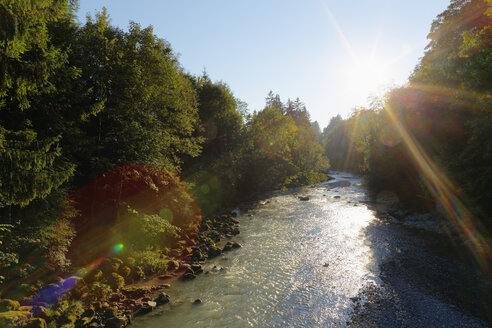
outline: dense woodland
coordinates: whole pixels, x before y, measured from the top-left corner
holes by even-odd
[[[307,110],[299,100],[282,104],[278,95],[269,94],[263,110],[249,114],[246,104],[235,98],[226,83],[212,81],[205,72],[202,76],[191,76],[181,66],[169,43],[153,34],[153,29],[131,22],[127,31],[112,26],[105,9],[82,25],[75,20],[76,3],[66,0],[0,1],[0,243],[0,288],[3,297],[24,300],[36,297],[49,304],[59,300],[63,292],[53,299],[44,297],[42,291],[57,278],[82,271],[87,280],[65,297],[73,300],[50,312],[52,326],[72,323],[82,307],[76,300],[85,295],[84,304],[105,299],[109,292],[172,265],[172,252],[178,239],[191,239],[196,233],[202,214],[210,214],[269,190],[320,182],[327,178],[322,172],[330,167],[311,125]],[[119,271],[98,274],[97,261],[116,252],[126,261]],[[16,308],[6,303],[1,310]]]
[[[264,109],[250,113],[245,103],[235,97],[225,82],[213,82],[206,73],[196,77],[186,72],[169,43],[153,34],[153,29],[131,22],[127,31],[112,26],[105,10],[80,25],[75,18],[76,2],[64,0],[1,1],[0,11],[0,294],[20,301],[42,296],[42,291],[57,279],[77,272],[85,280],[68,293],[42,299],[46,304],[65,302],[49,311],[49,325],[72,327],[84,304],[104,300],[111,291],[158,272],[173,264],[173,250],[181,239],[195,239],[202,215],[208,215],[270,190],[313,184],[323,181],[329,168],[364,174],[370,191],[377,197],[391,193],[405,206],[421,210],[438,209],[444,217],[454,217],[457,232],[476,239],[484,255],[490,253],[487,243],[492,197],[492,65],[492,0],[455,0],[432,24],[427,51],[411,76],[407,85],[391,90],[382,98],[375,98],[369,108],[357,108],[350,118],[334,117],[322,132],[318,122],[311,122],[306,108],[300,100],[282,102],[279,96],[270,91]],[[105,258],[116,253],[122,259],[115,270],[96,270]],[[1,303],[1,312],[16,306]]]

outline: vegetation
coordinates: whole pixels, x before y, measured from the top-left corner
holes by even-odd
[[[151,27],[143,28],[133,21],[127,31],[111,26],[105,9],[81,26],[74,21],[75,1],[59,0],[10,1],[0,0],[0,59],[0,296],[17,306],[5,308],[0,321],[9,325],[43,325],[70,327],[90,322],[94,316],[82,311],[91,303],[100,310],[100,303],[135,281],[180,265],[173,260],[184,253],[191,255],[201,222],[201,213],[208,214],[268,190],[318,182],[326,177],[321,173],[328,165],[305,108],[299,100],[282,105],[278,94],[274,105],[269,98],[265,109],[249,116],[245,104],[236,98],[224,82],[212,82],[207,75],[193,76],[185,73],[169,43],[155,36]],[[220,255],[220,250],[210,241],[205,245]],[[24,309],[8,297],[30,305]],[[40,317],[32,320],[31,313],[41,313]]]
[[[127,286],[171,267],[193,273],[196,268],[185,267],[176,259],[216,256],[222,252],[215,244],[219,229],[237,235],[232,216],[201,219],[205,215],[270,190],[323,182],[330,163],[334,169],[363,173],[373,194],[393,193],[406,207],[439,209],[463,239],[473,239],[470,248],[474,254],[490,261],[490,246],[492,178],[492,65],[492,2],[488,0],[452,0],[450,6],[432,24],[428,49],[411,76],[408,85],[391,90],[381,99],[375,99],[369,108],[357,108],[349,119],[334,117],[322,132],[317,122],[311,122],[308,111],[299,99],[282,102],[280,96],[269,92],[264,109],[249,114],[245,104],[235,97],[225,82],[213,82],[206,73],[196,77],[185,72],[168,42],[155,36],[152,29],[132,22],[127,32],[111,25],[105,9],[81,25],[74,20],[75,1],[62,0],[0,1],[0,213],[0,325],[44,327],[72,327],[92,322],[95,310],[106,310],[103,303],[124,293],[142,293],[140,289]]]

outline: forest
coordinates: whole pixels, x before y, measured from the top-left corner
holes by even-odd
[[[153,34],[153,29],[132,22],[127,32],[111,25],[105,9],[81,25],[75,21],[76,3],[62,0],[28,2],[6,1],[1,2],[0,161],[0,288],[2,297],[16,300],[2,303],[2,311],[17,309],[14,302],[32,299],[58,278],[82,270],[87,279],[66,296],[60,287],[59,293],[70,301],[50,311],[48,323],[69,327],[82,312],[80,298],[85,305],[104,298],[111,290],[162,270],[173,261],[172,250],[175,242],[196,232],[201,216],[211,214],[266,191],[315,183],[325,180],[329,166],[317,137],[311,128],[309,114],[300,99],[283,104],[277,94],[269,93],[264,109],[251,114],[224,82],[212,82],[205,71],[202,76],[191,76],[181,66],[169,43]],[[114,245],[121,245],[121,257],[125,259],[125,270],[99,277],[93,269],[99,259],[115,252]],[[10,317],[6,314],[5,323],[24,322],[22,317]],[[58,298],[40,296],[42,301],[50,305]]]
[[[439,212],[441,218],[452,221],[454,231],[448,232],[468,242],[468,251],[478,259],[483,270],[489,270],[492,188],[492,0],[455,0],[431,25],[428,48],[405,85],[390,90],[381,97],[375,97],[368,108],[356,108],[348,119],[336,115],[323,130],[313,121],[301,99],[283,101],[274,91],[267,94],[264,109],[250,112],[246,104],[235,96],[225,81],[212,81],[205,70],[199,77],[188,73],[167,41],[155,35],[151,26],[144,27],[132,21],[127,31],[111,25],[106,8],[80,25],[76,19],[77,1],[60,0],[0,1],[0,302],[0,325],[39,327],[86,327],[92,320],[86,310],[101,311],[104,302],[122,288],[178,265],[177,257],[195,254],[192,246],[203,226],[202,218],[216,215],[239,203],[257,198],[267,191],[317,184],[328,179],[329,169],[361,174],[374,199],[395,198],[408,209]],[[204,240],[213,251],[213,241]]]

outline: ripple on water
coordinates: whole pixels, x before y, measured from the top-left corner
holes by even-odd
[[[244,247],[227,255],[228,260],[224,261],[217,257],[206,265],[226,266],[229,270],[224,273],[202,275],[189,282],[176,282],[169,290],[172,299],[185,302],[179,306],[164,306],[151,316],[139,318],[134,323],[135,327],[235,327],[303,327],[324,326],[343,327],[349,318],[352,308],[350,297],[356,296],[360,288],[369,281],[377,282],[369,246],[360,231],[375,217],[364,205],[354,207],[350,202],[361,202],[367,197],[357,178],[335,175],[337,180],[349,180],[350,186],[326,189],[326,185],[308,189],[311,200],[303,203],[297,199],[295,192],[273,196],[268,204],[257,206],[254,217],[240,216],[241,234],[236,238]],[[199,306],[190,306],[191,301],[199,297],[204,302]],[[332,198],[335,194],[341,196],[341,200]]]

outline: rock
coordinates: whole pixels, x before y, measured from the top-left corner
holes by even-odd
[[[1,312],[0,315],[0,327],[11,327],[18,326],[22,326],[28,322],[32,317],[32,313],[25,311],[7,311],[5,312]]]
[[[49,317],[48,310],[45,306],[38,305],[34,305],[31,311],[34,315],[35,316],[43,319],[47,319]]]
[[[83,318],[88,318],[92,319],[95,315],[96,314],[94,310],[94,309],[89,308],[91,309],[89,309],[85,310],[81,315],[80,317]]]
[[[7,299],[4,299],[0,300],[0,312],[17,310],[20,306],[20,304],[18,301]]]
[[[189,263],[180,262],[179,267],[180,270],[184,270],[186,271],[190,270],[191,266],[192,265],[187,264]]]
[[[27,328],[46,328],[47,326],[46,322],[44,319],[40,318],[31,318],[24,327]]]
[[[303,201],[307,201],[311,198],[308,196],[299,196],[299,198],[298,196],[299,200]]]
[[[21,306],[16,310],[21,311],[25,311],[32,312],[33,307],[31,306]]]
[[[221,249],[215,246],[215,245],[211,245],[213,246],[210,246],[208,252],[208,256],[209,258],[213,258],[218,256],[222,254],[222,253]]]
[[[336,199],[340,199],[342,197],[338,195],[337,195],[333,197]]]
[[[183,280],[191,280],[196,278],[196,275],[190,272],[186,272],[181,278]]]
[[[202,303],[203,302],[199,299],[197,299],[192,303],[196,305],[197,305]]]
[[[327,267],[329,267],[329,263],[327,262],[322,266]]]
[[[223,247],[222,251],[224,252],[232,250],[232,244],[231,242],[227,242],[225,246]]]
[[[203,272],[203,270],[201,266],[202,265],[196,264],[192,264],[190,268],[193,272],[195,274],[199,274]]]
[[[128,320],[125,318],[113,317],[106,320],[104,328],[122,328],[126,326]]]
[[[162,305],[170,302],[170,296],[164,293],[160,293],[154,300],[157,305]]]
[[[153,307],[146,303],[145,303],[135,312],[134,316],[139,316],[144,315],[151,312],[152,311],[154,307]],[[154,301],[153,303],[155,303]]]

